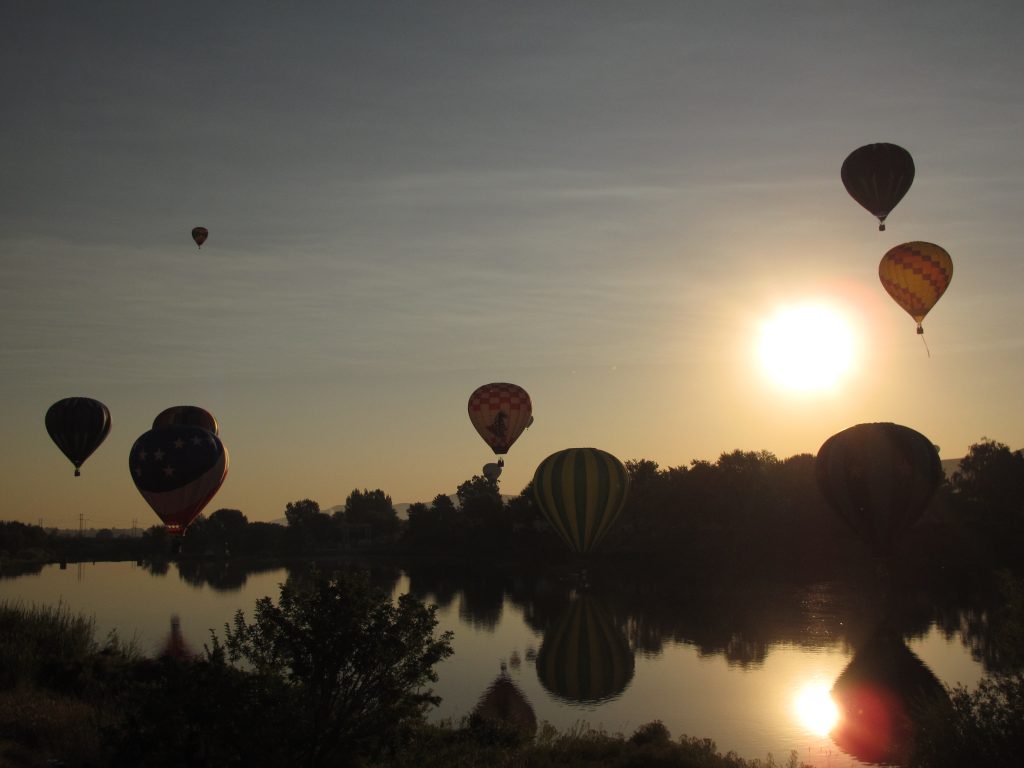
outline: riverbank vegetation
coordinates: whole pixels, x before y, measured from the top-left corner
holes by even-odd
[[[222,644],[211,632],[211,644],[198,656],[174,647],[156,659],[143,657],[112,635],[101,643],[94,638],[92,624],[60,608],[44,609],[0,605],[0,670],[0,764],[30,768],[49,766],[276,766],[456,767],[463,766],[670,766],[702,768],[752,768],[778,765],[719,753],[711,741],[685,737],[674,740],[660,722],[643,725],[628,737],[585,729],[563,734],[544,724],[536,735],[491,718],[471,718],[461,724],[428,725],[425,715],[437,701],[429,689],[435,664],[451,653],[450,634],[435,635],[435,611],[409,595],[395,603],[360,577],[313,573],[283,585],[278,601],[259,600],[251,622],[239,611]],[[792,755],[783,765],[799,765]]]

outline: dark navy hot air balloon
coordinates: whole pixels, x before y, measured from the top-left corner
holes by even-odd
[[[64,398],[50,406],[45,417],[46,429],[54,442],[75,467],[75,476],[80,476],[80,467],[105,439],[111,427],[111,418],[108,408],[102,403],[91,398],[81,397]]]
[[[218,491],[226,477],[229,461],[228,452],[218,436],[208,430],[197,426],[174,425],[155,428],[145,433],[136,440],[130,452],[129,467],[134,483],[143,497],[172,534],[181,535]]]
[[[203,227],[194,227],[191,233],[193,239],[199,248],[200,248],[207,239],[209,234],[207,228]]]
[[[886,218],[908,191],[914,179],[915,173],[914,161],[908,151],[898,145],[887,143],[876,143],[863,146],[853,151],[845,160],[841,168],[841,179],[850,196],[879,220],[879,230],[884,232]]]

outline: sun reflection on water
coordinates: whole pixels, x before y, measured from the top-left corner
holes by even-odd
[[[807,730],[820,737],[826,737],[837,723],[839,718],[839,710],[831,695],[829,686],[821,682],[815,682],[802,687],[797,693],[794,699],[794,709],[797,719]]]

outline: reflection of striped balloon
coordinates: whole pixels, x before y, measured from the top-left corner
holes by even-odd
[[[546,458],[538,467],[534,476],[534,495],[548,521],[574,552],[583,553],[590,551],[604,536],[618,517],[624,505],[628,489],[628,476],[625,468],[619,460],[610,454],[594,448],[574,448],[560,451]]]
[[[943,477],[938,451],[928,438],[911,428],[891,423],[858,424],[831,436],[818,450],[815,467],[817,483],[825,499],[856,533],[879,555],[889,552],[892,546],[922,515]]]
[[[938,245],[926,242],[915,241],[901,244],[888,251],[883,257],[879,265],[879,276],[883,286],[889,294],[918,324],[918,334],[923,332],[921,324],[925,316],[943,294],[950,283],[953,271],[952,261],[948,253]]]
[[[624,691],[634,675],[634,658],[626,639],[592,597],[584,596],[575,600],[553,629],[545,634],[536,661],[538,676],[544,688],[557,697],[575,702],[596,703],[616,697]]]

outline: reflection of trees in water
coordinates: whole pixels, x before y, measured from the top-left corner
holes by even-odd
[[[943,686],[931,671],[906,645],[897,633],[883,625],[861,646],[834,684],[832,694],[840,711],[840,719],[831,734],[833,741],[844,751],[865,763],[904,764],[911,754],[918,724],[930,705],[948,697]]]
[[[539,634],[552,630],[580,591],[598,597],[612,624],[621,630],[634,652],[658,656],[666,643],[688,643],[707,656],[720,654],[732,664],[745,667],[761,664],[775,644],[805,647],[861,646],[884,615],[895,632],[903,637],[924,635],[934,622],[949,638],[957,634],[990,672],[1021,668],[1024,643],[1019,630],[1024,623],[1024,590],[1019,579],[944,569],[936,574],[912,569],[893,573],[891,585],[880,587],[873,567],[852,569],[829,581],[804,581],[704,567],[651,567],[596,561],[585,572],[569,567],[542,567],[534,563],[504,565],[418,560],[408,565],[376,560],[288,565],[290,577],[302,580],[311,567],[364,570],[373,585],[389,593],[396,587],[404,567],[412,595],[447,608],[458,600],[460,619],[474,626],[492,630],[500,621],[505,601],[522,611],[526,624]],[[186,560],[176,563],[183,580],[195,586],[207,585],[220,590],[240,590],[250,574],[279,569],[282,563],[235,560]],[[141,565],[156,576],[167,572],[168,561],[147,561]]]

